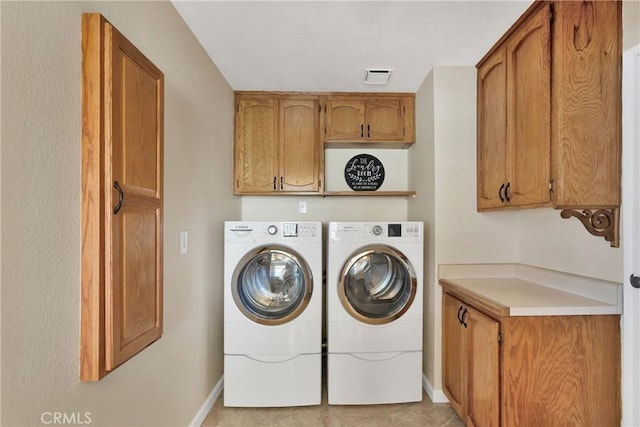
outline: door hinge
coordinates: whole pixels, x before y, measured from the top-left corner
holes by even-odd
[[[553,179],[549,181],[549,186],[548,186],[550,194],[551,193],[553,193],[553,183],[554,183]]]

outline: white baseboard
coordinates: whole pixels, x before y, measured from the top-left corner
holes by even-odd
[[[434,390],[427,377],[423,373],[423,378],[422,383],[425,391],[433,403],[448,403],[449,401],[444,393],[440,390]]]
[[[222,376],[211,391],[201,407],[196,414],[189,425],[189,427],[200,427],[213,406],[215,402],[222,392],[223,388],[224,380],[223,382],[224,376]]]

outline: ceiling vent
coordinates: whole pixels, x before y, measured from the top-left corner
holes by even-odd
[[[388,83],[392,70],[393,69],[366,69],[366,74],[365,79],[362,83],[369,84],[378,84],[383,85]]]

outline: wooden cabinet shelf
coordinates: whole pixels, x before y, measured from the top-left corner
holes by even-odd
[[[398,197],[416,197],[416,191],[325,191],[322,196],[375,196]]]

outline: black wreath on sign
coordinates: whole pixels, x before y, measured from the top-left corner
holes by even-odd
[[[374,191],[378,189],[384,181],[385,175],[384,167],[380,160],[374,156],[367,154],[358,154],[350,159],[345,166],[344,172],[345,180],[351,189],[355,191]]]

